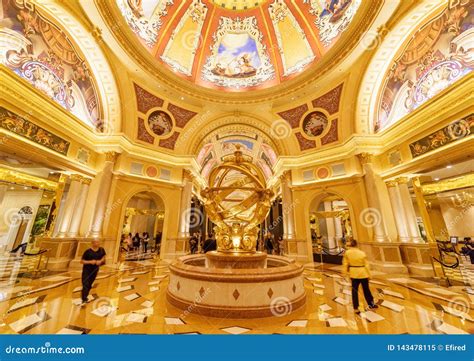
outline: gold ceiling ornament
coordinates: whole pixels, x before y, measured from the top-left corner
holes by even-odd
[[[270,209],[273,192],[267,188],[265,177],[261,169],[245,159],[239,145],[235,145],[237,149],[232,157],[212,170],[209,176],[209,187],[201,192],[207,214],[212,221],[216,225],[214,229],[217,242],[218,252],[256,252],[256,245],[258,234],[258,226],[266,217]]]
[[[51,191],[56,191],[58,187],[58,183],[53,181],[37,177],[27,174],[3,168],[0,168],[0,179],[1,181],[20,185],[30,187]]]

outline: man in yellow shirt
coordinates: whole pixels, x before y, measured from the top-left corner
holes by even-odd
[[[349,247],[346,251],[343,260],[343,273],[351,278],[352,286],[352,295],[353,307],[357,315],[360,314],[359,307],[358,289],[360,284],[362,284],[363,292],[369,308],[379,308],[374,302],[374,299],[369,288],[370,269],[365,252],[357,248],[357,240],[351,240],[348,244]]]

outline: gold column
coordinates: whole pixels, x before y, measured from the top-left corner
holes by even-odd
[[[283,239],[295,239],[294,224],[294,214],[293,207],[294,209],[292,193],[290,186],[291,182],[291,171],[285,171],[280,178],[281,180],[282,207],[283,217],[283,224],[284,232]]]
[[[407,224],[408,233],[412,241],[416,243],[423,242],[422,238],[421,238],[417,222],[416,215],[414,207],[408,186],[408,178],[404,177],[401,177],[396,179],[400,193],[404,211],[405,213]]]
[[[70,237],[77,237],[78,235],[79,229],[82,219],[84,211],[90,184],[92,179],[81,177],[80,180],[81,184],[75,209],[67,235]]]
[[[362,153],[357,155],[364,170],[364,178],[369,208],[362,216],[366,216],[370,221],[366,222],[369,227],[373,228],[374,234],[374,239],[379,242],[391,242],[386,232],[384,218],[381,209],[381,204],[376,183],[376,174],[373,168],[373,154],[367,153]]]
[[[190,172],[184,169],[183,174],[183,185],[181,197],[180,212],[179,216],[180,222],[179,237],[190,237],[189,230],[191,215],[191,205],[193,184],[192,180],[192,176]]]
[[[101,177],[99,186],[99,190],[97,198],[92,222],[91,227],[88,233],[89,238],[90,237],[98,238],[102,237],[102,229],[104,220],[106,216],[106,211],[107,204],[109,197],[111,184],[112,182],[114,165],[119,153],[113,152],[105,152],[105,159],[103,171],[100,174]]]
[[[419,177],[412,178],[413,187],[416,198],[417,204],[424,224],[428,242],[432,243],[436,241],[431,221],[426,205],[421,184]]]
[[[55,211],[54,209],[52,216],[51,214],[52,220],[45,236],[49,237],[53,236],[54,228],[55,230],[57,219],[58,221],[59,210],[64,192],[65,186],[68,179],[68,176],[64,174],[61,174],[59,179],[54,201],[55,207]]]
[[[75,213],[77,202],[79,195],[81,187],[81,176],[75,174],[70,176],[71,181],[65,204],[64,214],[60,221],[58,237],[66,237],[69,231],[71,223]]]
[[[397,228],[399,240],[401,242],[408,242],[410,239],[407,228],[407,223],[406,216],[404,211],[402,202],[400,192],[398,188],[398,183],[395,181],[387,181],[386,184],[389,194],[391,202],[393,212],[395,216],[395,223]]]

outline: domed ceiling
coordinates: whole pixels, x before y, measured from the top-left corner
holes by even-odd
[[[142,44],[159,63],[164,65],[182,77],[204,87],[229,91],[242,91],[266,88],[279,84],[294,77],[322,58],[338,40],[343,32],[348,28],[361,3],[361,0],[184,0],[116,0],[117,5],[130,28]]]

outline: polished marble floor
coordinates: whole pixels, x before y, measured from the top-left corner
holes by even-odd
[[[98,334],[226,334],[388,334],[451,334],[474,333],[474,293],[470,285],[457,284],[448,288],[439,285],[435,280],[417,279],[401,275],[374,272],[371,288],[379,305],[378,309],[355,314],[350,301],[350,284],[340,276],[341,266],[315,264],[306,264],[304,273],[307,301],[305,306],[292,312],[286,307],[276,309],[275,317],[256,319],[232,319],[204,317],[183,311],[168,304],[166,300],[166,291],[169,275],[168,264],[154,259],[122,262],[118,268],[102,267],[91,293],[90,302],[82,307],[78,306],[81,286],[81,270],[39,276],[25,273],[28,269],[27,260],[13,257],[0,257],[0,334],[81,334],[85,333]],[[465,271],[471,279],[474,271],[468,267]]]

